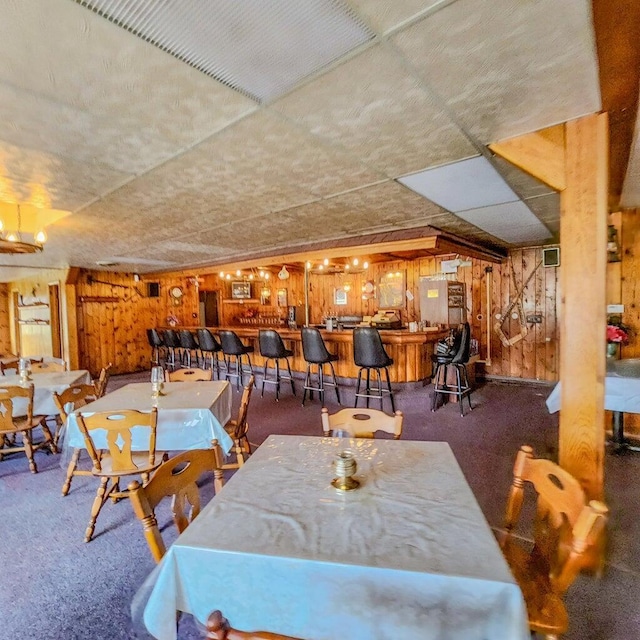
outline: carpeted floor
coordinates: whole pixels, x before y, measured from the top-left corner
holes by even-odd
[[[36,454],[40,473],[32,476],[23,455],[13,455],[0,462],[0,543],[3,555],[0,576],[0,639],[110,640],[140,637],[130,618],[130,603],[137,589],[154,565],[128,501],[104,505],[92,543],[82,543],[96,484],[94,478],[75,478],[69,496],[59,494],[64,475],[57,457],[40,452]],[[397,406],[406,414],[403,439],[442,440],[449,442],[491,526],[501,526],[515,452],[521,444],[530,443],[538,453],[555,458],[557,445],[557,417],[548,415],[543,401],[551,389],[542,386],[490,383],[481,387],[473,395],[475,410],[461,419],[456,405],[446,405],[433,414],[429,409],[429,387],[397,393]],[[640,538],[639,499],[640,454],[616,456],[606,453],[606,499],[611,511],[608,562],[602,579],[582,575],[566,596],[572,624],[566,640],[628,640],[640,637],[640,561],[637,542]],[[254,391],[249,416],[251,441],[260,444],[269,433],[321,435],[320,406],[317,400],[303,408],[285,387],[280,402],[275,403],[272,388],[267,390],[263,399]],[[148,374],[112,378],[109,391],[134,380],[147,380]],[[181,625],[179,638],[197,638],[197,630],[188,618]],[[175,536],[167,510],[158,515],[169,541]],[[352,405],[353,389],[344,389],[346,407]],[[332,413],[339,408],[327,392],[327,405]],[[203,487],[203,496],[211,497],[209,481]],[[238,407],[240,394],[234,391],[234,408]]]

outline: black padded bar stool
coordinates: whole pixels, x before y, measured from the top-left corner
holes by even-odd
[[[164,330],[163,338],[164,344],[167,350],[166,363],[167,367],[175,369],[176,363],[175,355],[176,356],[175,350],[181,348],[180,340],[175,330],[171,329]]]
[[[192,359],[192,355],[195,354],[196,363],[196,367],[199,367],[199,360],[198,351],[199,347],[194,337],[193,333],[189,330],[184,329],[179,332],[180,345],[182,349],[182,362],[186,357],[186,363],[188,368],[191,368]]]
[[[338,384],[336,378],[333,362],[339,360],[338,356],[329,352],[319,331],[314,328],[304,327],[301,331],[302,345],[304,358],[307,363],[307,367],[304,385],[302,404],[304,406],[307,393],[308,390],[310,398],[313,401],[313,392],[317,391],[321,402],[324,403],[324,385],[334,386],[338,403],[341,404]],[[332,380],[325,383],[323,370],[325,363],[329,365],[331,370]],[[312,381],[312,365],[316,364],[317,372],[317,386],[313,386]]]
[[[431,410],[436,411],[439,395],[444,395],[445,399],[452,395],[456,396],[460,405],[460,414],[464,417],[463,399],[466,395],[469,405],[469,409],[472,410],[470,394],[471,394],[466,365],[469,360],[470,348],[470,323],[464,323],[458,339],[454,344],[457,344],[457,348],[452,355],[444,355],[434,354],[431,359],[435,365],[433,398]],[[455,384],[447,384],[449,367],[453,367],[455,374]]]
[[[282,379],[290,381],[293,394],[296,395],[294,383],[290,368],[289,357],[293,355],[293,351],[286,348],[281,337],[274,329],[259,330],[259,342],[260,354],[265,360],[261,394],[263,397],[265,384],[276,384],[276,401],[279,400],[280,383]],[[269,360],[274,360],[275,364],[275,379],[268,378],[268,366]],[[284,359],[287,365],[288,375],[280,374],[280,359]]]
[[[220,361],[218,354],[222,352],[222,348],[220,344],[209,330],[205,328],[201,328],[197,330],[198,343],[203,359],[203,368],[206,368],[207,356],[208,354],[212,372],[214,371],[214,366],[219,380],[220,378]]]
[[[394,397],[390,382],[388,367],[393,364],[393,360],[388,355],[385,350],[378,329],[370,327],[355,327],[353,334],[354,362],[359,367],[354,407],[358,407],[358,398],[366,398],[366,406],[369,407],[370,398],[376,398],[380,400],[380,408],[382,411],[384,394],[388,394],[391,402],[392,412],[395,412],[395,406]],[[360,392],[363,371],[366,371],[366,385],[364,393]],[[371,386],[371,373],[372,369],[377,377],[377,386]],[[381,369],[385,371],[386,378],[386,390],[382,385]]]
[[[146,330],[149,345],[152,351],[151,354],[151,365],[160,365],[161,355],[161,349],[163,349],[164,345],[163,339],[157,330],[152,328]]]
[[[241,385],[244,386],[244,374],[254,375],[251,359],[249,354],[254,352],[254,347],[244,345],[236,333],[230,330],[221,330],[218,332],[225,361],[226,371],[225,378],[235,377],[238,391]],[[231,369],[232,358],[235,358],[235,374]],[[246,357],[248,365],[248,371],[245,367],[242,359]]]

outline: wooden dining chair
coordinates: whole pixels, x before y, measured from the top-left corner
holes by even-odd
[[[234,450],[236,457],[235,462],[226,463],[221,467],[224,469],[237,469],[244,465],[245,456],[250,456],[252,452],[251,445],[248,438],[248,433],[249,425],[247,419],[248,410],[252,392],[255,382],[254,376],[250,375],[248,385],[244,387],[237,419],[232,419],[224,426],[225,430],[232,438],[234,442]]]
[[[5,362],[0,362],[0,373],[4,374],[9,371],[14,371],[17,375],[19,368],[19,359],[11,360]]]
[[[59,412],[58,421],[58,426],[54,437],[54,441],[57,446],[62,427],[66,424],[68,417],[68,408],[73,411],[96,399],[96,391],[94,385],[82,384],[76,384],[69,387],[59,394],[55,390],[52,394],[54,402]],[[88,470],[82,470],[77,468],[81,452],[80,448],[74,448],[71,459],[68,465],[65,481],[62,488],[62,495],[66,496],[69,492],[73,476],[89,476],[94,475]]]
[[[247,632],[236,630],[230,627],[228,620],[222,614],[219,610],[215,610],[209,615],[206,626],[207,633],[206,640],[304,640],[302,639],[275,633],[262,631]]]
[[[212,370],[206,370],[198,368],[191,369],[180,369],[169,372],[169,382],[184,382],[207,381],[211,381],[213,372]]]
[[[109,497],[116,501],[121,498],[129,498],[129,490],[120,490],[119,481],[123,476],[142,475],[143,485],[147,483],[150,475],[162,462],[162,454],[156,452],[157,408],[154,407],[149,414],[133,410],[110,411],[91,414],[77,413],[78,425],[93,464],[91,474],[100,479],[100,485],[93,503],[90,520],[85,535],[85,542],[89,542],[92,538],[98,516],[102,507]],[[142,428],[149,430],[146,451],[132,451],[132,427]],[[102,450],[95,446],[91,433],[97,430],[105,430],[108,450]]]
[[[607,518],[608,508],[600,501],[591,501],[587,504],[584,492],[576,479],[558,465],[546,459],[536,459],[531,446],[523,446],[517,454],[510,493],[507,504],[505,522],[505,533],[499,537],[502,550],[523,594],[527,607],[530,628],[532,632],[542,634],[548,640],[555,640],[567,630],[569,622],[563,596],[581,569],[592,566],[592,558],[588,553],[598,546]],[[513,532],[520,519],[524,497],[525,483],[530,483],[537,494],[537,503],[533,523],[533,547],[527,550],[517,542]]]
[[[62,372],[66,371],[66,365],[62,362],[46,362],[36,362],[31,364],[31,374],[54,372]]]
[[[107,366],[102,368],[98,378],[93,381],[94,386],[96,394],[96,398],[100,398],[104,396],[106,392],[107,387],[110,377],[110,370],[112,367],[112,363],[109,363]]]
[[[375,432],[384,432],[393,435],[393,439],[398,439],[402,436],[403,416],[402,411],[396,411],[394,415],[389,415],[379,410],[374,409],[354,408],[343,409],[334,414],[330,415],[327,408],[323,406],[321,416],[324,435],[328,437],[340,431],[347,432],[351,437],[362,438],[374,438]]]
[[[44,421],[44,416],[33,416],[33,405],[34,387],[32,383],[26,386],[14,386],[0,387],[0,460],[7,454],[23,451],[28,459],[30,469],[33,474],[38,472],[34,457],[34,451],[47,447],[53,453],[57,452],[51,433]],[[14,405],[16,399],[26,399],[26,415],[20,417],[14,415]],[[33,442],[32,431],[39,426],[44,434],[44,441],[37,443]],[[16,444],[16,437],[19,433],[22,439],[22,446]]]
[[[130,483],[128,489],[132,506],[135,514],[143,523],[144,534],[150,550],[156,562],[160,561],[167,551],[159,529],[155,514],[156,507],[166,497],[172,497],[172,513],[174,522],[180,534],[200,512],[200,496],[197,481],[205,472],[220,471],[222,467],[222,453],[216,440],[211,449],[185,451],[168,460],[159,466],[146,486],[142,486],[137,480]],[[214,483],[216,494],[222,487],[223,483],[221,474],[214,474]]]

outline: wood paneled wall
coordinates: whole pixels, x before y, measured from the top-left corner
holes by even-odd
[[[148,368],[150,354],[146,334],[147,327],[166,326],[168,313],[174,313],[182,326],[200,326],[198,292],[192,279],[180,274],[144,277],[144,281],[135,282],[133,274],[82,271],[75,287],[77,304],[79,365],[95,373],[111,361],[114,373],[130,372]],[[542,323],[531,325],[528,335],[512,347],[504,347],[493,332],[491,339],[491,361],[484,374],[502,377],[555,381],[558,377],[558,334],[556,302],[559,298],[558,269],[539,266],[524,291],[523,302],[525,314],[542,316]],[[376,263],[362,274],[310,275],[310,322],[321,323],[323,316],[329,313],[340,315],[373,315],[378,309],[378,298],[362,300],[362,285],[368,280],[378,283],[387,272],[403,271],[406,276],[406,286],[414,300],[406,300],[400,312],[404,322],[420,319],[419,302],[419,278],[437,273],[440,269],[440,261],[452,255],[411,260]],[[541,248],[514,250],[505,262],[498,264],[472,259],[471,266],[459,268],[456,279],[466,284],[468,315],[473,335],[479,342],[481,360],[487,357],[486,324],[489,317],[491,326],[541,259]],[[219,291],[221,324],[237,324],[237,317],[249,308],[253,308],[263,315],[277,315],[277,289],[287,288],[288,305],[303,304],[304,278],[300,271],[291,270],[290,279],[282,281],[275,276],[281,265],[272,268],[272,277],[267,284],[271,290],[271,305],[261,305],[255,301],[243,304],[223,302],[230,298],[230,284],[216,274],[201,276],[199,283],[200,291]],[[348,282],[351,286],[345,306],[334,306],[334,289]],[[160,297],[147,298],[145,281],[160,282]],[[182,287],[184,295],[179,305],[174,305],[168,291],[174,286]],[[492,280],[491,309],[486,308],[487,278]],[[517,322],[510,320],[505,327],[506,332],[519,333]],[[280,314],[285,317],[287,309],[280,309]],[[515,273],[515,283],[511,271],[511,262]]]
[[[6,354],[11,353],[11,341],[9,300],[9,285],[5,283],[0,283],[0,354]]]

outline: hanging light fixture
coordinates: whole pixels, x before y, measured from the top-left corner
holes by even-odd
[[[46,234],[42,229],[35,234],[35,242],[32,243],[23,241],[22,236],[22,226],[20,206],[18,203],[17,208],[17,230],[4,234],[4,223],[0,219],[0,253],[11,254],[23,254],[36,253],[43,250],[43,245],[47,238]]]

